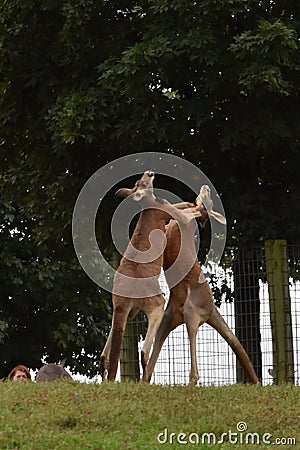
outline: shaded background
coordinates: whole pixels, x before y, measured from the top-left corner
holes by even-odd
[[[109,293],[97,289],[80,268],[74,253],[71,236],[72,211],[80,189],[89,176],[106,163],[125,154],[152,151],[169,152],[185,158],[198,166],[212,181],[221,195],[228,222],[227,251],[261,243],[266,239],[283,238],[290,243],[299,243],[299,70],[300,3],[292,1],[220,1],[158,0],[137,2],[81,0],[65,2],[54,0],[12,0],[0,6],[0,362],[0,377],[5,376],[13,365],[21,362],[33,368],[40,367],[42,357],[49,361],[57,361],[66,356],[74,371],[91,375],[97,373],[97,361],[105,340],[111,313]],[[102,250],[111,261],[115,258],[109,231],[110,218],[117,204],[111,192],[104,212],[99,210],[97,233]],[[173,190],[176,186],[163,179],[158,187]]]

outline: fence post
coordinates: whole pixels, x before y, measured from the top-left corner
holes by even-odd
[[[270,318],[272,334],[273,352],[273,376],[275,385],[281,382],[289,382],[294,383],[294,366],[293,349],[292,330],[291,307],[289,288],[289,279],[286,244],[286,240],[267,240],[265,243],[265,254],[269,296],[270,310]]]
[[[120,367],[121,381],[138,381],[140,378],[139,360],[138,343],[139,339],[138,326],[138,322],[136,317],[134,320],[128,320],[124,334],[122,346],[122,353]]]

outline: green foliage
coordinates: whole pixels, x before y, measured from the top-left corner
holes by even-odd
[[[299,107],[299,23],[296,19],[300,9],[295,3],[240,1],[229,2],[151,1],[149,9],[143,18],[143,29],[140,33],[140,39],[116,58],[109,59],[99,66],[100,85],[107,90],[115,104],[114,114],[117,119],[112,129],[112,138],[129,142],[131,148],[162,150],[169,149],[179,156],[183,155],[200,166],[222,191],[233,245],[249,243],[254,244],[267,238],[285,237],[292,242],[299,242],[298,228],[291,216],[299,217],[297,178],[296,167],[299,163],[299,126],[296,118]],[[273,206],[281,204],[280,212]]]
[[[21,221],[17,222],[18,213],[16,212],[12,221],[12,208],[8,208],[9,214],[1,214],[2,228],[0,232],[1,275],[0,316],[0,376],[6,375],[12,367],[21,362],[35,368],[41,366],[41,360],[46,356],[48,361],[60,361],[65,355],[74,369],[80,372],[94,374],[97,370],[97,360],[107,332],[107,315],[110,310],[106,293],[99,292],[86,278],[74,257],[62,258],[58,244],[49,254],[49,245],[35,245],[31,236],[30,223],[24,223],[24,215]],[[100,348],[95,348],[94,341],[99,343]],[[67,245],[63,245],[64,251],[70,253],[67,249]],[[7,216],[12,222],[7,222]],[[3,206],[2,213],[6,210]]]
[[[298,48],[297,41],[297,35],[294,29],[284,24],[280,19],[272,23],[266,20],[261,20],[258,25],[256,30],[246,31],[235,38],[235,43],[231,45],[231,49],[237,58],[243,62],[247,62],[248,66],[243,68],[240,74],[240,84],[251,91],[259,88],[263,83],[271,91],[277,92],[285,95],[289,95],[294,87],[289,81],[283,79],[287,70],[298,70],[299,66],[296,57],[296,53]],[[291,74],[287,72],[287,76]]]
[[[81,95],[76,93],[63,98],[58,98],[57,102],[49,111],[48,120],[49,118],[49,130],[53,132],[53,138],[61,141],[66,144],[73,144],[80,138],[88,143],[92,143],[95,138],[93,134],[93,121],[96,115],[95,104],[97,100],[94,95]]]

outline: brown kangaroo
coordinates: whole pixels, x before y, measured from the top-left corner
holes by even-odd
[[[153,194],[153,182],[154,176],[153,172],[146,171],[133,189],[122,188],[115,195],[122,197],[132,196],[133,200],[138,201],[142,209],[141,213],[130,242],[115,274],[112,294],[113,310],[112,326],[106,343],[100,358],[100,372],[102,379],[106,379],[106,370],[108,369],[107,380],[115,380],[118,363],[120,357],[121,345],[126,324],[128,318],[132,319],[140,309],[148,316],[148,328],[144,344],[141,353],[141,360],[143,371],[142,380],[148,381],[147,364],[154,337],[163,315],[165,301],[160,289],[158,279],[161,273],[165,240],[165,226],[172,219],[178,220],[179,224],[187,224],[195,217],[191,212],[181,211],[166,201],[157,199]],[[195,212],[195,216],[200,214]]]
[[[199,378],[196,356],[196,337],[198,329],[205,322],[214,328],[227,342],[235,353],[244,369],[253,383],[258,383],[258,379],[251,362],[245,350],[237,338],[232,332],[215,306],[211,289],[202,272],[197,256],[194,243],[195,223],[190,222],[183,227],[184,233],[184,244],[182,235],[175,220],[171,220],[166,228],[167,245],[165,249],[163,266],[167,282],[171,287],[169,301],[156,335],[152,353],[148,365],[148,381],[150,381],[162,346],[169,333],[181,324],[186,323],[190,344],[191,360],[190,383],[195,384]],[[210,215],[222,223],[226,223],[225,218],[220,214],[213,211],[213,207],[208,186],[202,186],[200,193],[196,200],[196,206],[186,203],[177,204],[177,207],[191,206],[191,211],[198,211],[201,216],[198,220],[203,227]],[[185,264],[192,265],[189,273],[183,277],[181,281],[174,286],[174,273],[168,275],[168,269],[174,264],[182,244],[185,246]],[[177,270],[183,270],[180,265]],[[178,274],[175,275],[178,280]]]

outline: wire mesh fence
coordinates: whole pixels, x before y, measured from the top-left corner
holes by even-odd
[[[292,246],[288,246],[287,250],[288,252],[289,278],[289,291],[291,303],[292,335],[293,348],[294,362],[294,381],[296,385],[300,385],[300,280],[300,247]]]
[[[214,271],[208,279],[212,287],[220,312],[230,328],[235,333],[246,349],[257,373],[263,385],[273,384],[277,378],[276,347],[271,323],[270,300],[272,289],[266,263],[265,247],[240,250],[229,268],[214,267]],[[204,324],[199,328],[197,336],[197,359],[200,376],[199,385],[224,385],[247,381],[233,351],[219,334],[208,325]],[[185,325],[181,325],[170,333],[163,346],[151,381],[158,384],[174,385],[179,384],[187,384],[189,380],[190,362],[189,341]],[[292,330],[290,348],[293,353],[293,363],[294,383],[300,385],[300,359],[299,355],[300,345],[300,286],[299,275],[300,249],[295,247],[288,247],[288,287],[290,306]],[[141,371],[139,363],[139,357],[147,325],[147,321],[144,314],[140,313],[130,326],[129,338],[125,336],[121,358],[121,379],[138,378]],[[161,288],[167,300],[169,293],[168,287],[163,276],[161,282]],[[132,361],[128,361],[127,354],[135,360],[135,375],[132,374]],[[128,346],[136,346],[133,353]]]

